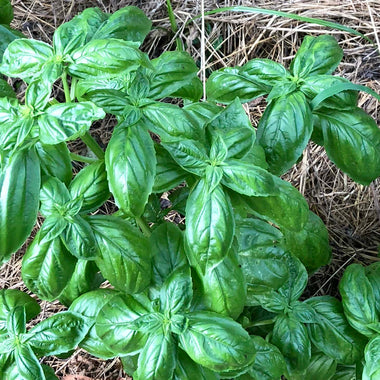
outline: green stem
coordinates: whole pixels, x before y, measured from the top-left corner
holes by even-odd
[[[266,320],[250,323],[252,324],[246,325],[245,324],[245,328],[255,327],[259,326],[263,326],[272,324],[276,321],[273,319],[268,319],[270,320]]]
[[[104,152],[100,146],[96,141],[91,135],[88,131],[82,136],[81,135],[81,140],[86,144],[88,148],[90,148],[93,153],[100,159],[104,159]]]
[[[137,224],[140,228],[145,236],[149,237],[151,235],[151,231],[147,224],[146,223],[143,219],[142,217],[136,217],[135,219]]]
[[[61,78],[62,80],[65,97],[65,99],[67,103],[71,103],[70,87],[69,87],[67,79],[67,73],[64,71]]]
[[[84,156],[73,153],[70,153],[71,160],[74,161],[87,163],[91,163],[90,164],[98,161],[98,159]]]
[[[177,24],[176,21],[173,9],[171,2],[171,0],[166,0],[166,4],[167,4],[169,18],[172,30],[175,35],[177,33],[179,29]],[[184,51],[184,47],[182,42],[180,38],[178,37],[176,38],[176,42],[177,50],[180,51]]]

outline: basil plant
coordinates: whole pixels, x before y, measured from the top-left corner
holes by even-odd
[[[330,75],[343,55],[332,36],[306,37],[289,70],[271,60],[252,60],[242,67],[215,71],[206,82],[207,100],[201,101],[203,88],[195,61],[184,51],[168,51],[151,60],[140,48],[151,27],[151,22],[138,7],[128,6],[108,15],[97,8],[87,9],[56,29],[51,45],[17,35],[5,45],[0,68],[0,262],[5,263],[27,241],[39,216],[42,225],[28,244],[22,260],[22,277],[27,288],[43,301],[59,301],[70,310],[55,315],[27,330],[25,324],[38,313],[36,301],[22,293],[3,289],[3,313],[0,308],[0,379],[52,379],[56,376],[37,360],[44,355],[68,355],[77,345],[101,359],[120,357],[126,372],[141,380],[232,379],[316,379],[322,374],[325,379],[347,378],[363,369],[371,377],[377,370],[369,358],[376,352],[377,316],[364,308],[365,323],[351,310],[342,292],[343,302],[328,296],[303,299],[309,276],[331,260],[331,250],[325,225],[310,209],[299,191],[279,177],[297,161],[310,138],[323,145],[333,161],[357,182],[367,184],[380,174],[380,133],[374,121],[356,106],[357,93],[351,90],[335,94],[318,103],[314,99],[320,91],[346,80]],[[268,105],[256,131],[241,104],[267,94]],[[109,139],[101,141],[91,134],[92,123],[100,123],[110,114]],[[70,151],[69,143],[80,138],[88,149],[83,156]],[[26,90],[24,98],[13,92],[12,77],[25,82]],[[169,223],[168,215],[184,216],[185,223]],[[52,89],[61,86],[62,90],[55,99]]]

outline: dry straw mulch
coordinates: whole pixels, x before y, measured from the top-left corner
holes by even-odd
[[[380,54],[376,49],[380,49],[380,2],[376,0],[254,0],[250,1],[236,0],[204,0],[205,11],[220,7],[240,5],[279,10],[336,22],[352,27],[376,41],[374,47],[363,39],[346,33],[275,16],[229,12],[205,17],[204,41],[206,58],[204,68],[206,73],[221,67],[244,64],[247,60],[258,57],[270,58],[287,66],[305,35],[333,34],[344,51],[344,59],[337,71],[338,74],[356,83],[365,85],[380,93]],[[284,177],[293,183],[307,199],[311,209],[323,219],[329,230],[333,255],[332,263],[315,274],[310,280],[309,295],[337,294],[337,284],[345,267],[353,262],[368,263],[379,260],[377,256],[380,242],[380,180],[367,187],[357,185],[331,163],[322,148],[311,144],[306,149],[303,160]],[[29,37],[51,42],[53,32],[62,22],[67,21],[87,7],[96,6],[107,12],[112,12],[126,5],[137,5],[153,20],[153,29],[143,47],[152,58],[167,50],[175,50],[175,37],[179,37],[186,44],[188,52],[201,64],[201,20],[189,21],[201,12],[202,5],[200,0],[173,1],[173,6],[178,22],[179,30],[176,36],[171,33],[165,0],[149,1],[138,0],[134,1],[46,0],[14,0],[13,4],[15,11],[13,26]],[[44,362],[54,367],[58,376],[65,380],[114,379],[127,379],[118,360],[104,361],[91,357],[79,349],[71,358],[66,360],[50,359]],[[2,267],[0,273],[0,288],[16,288],[25,290],[20,276],[21,252],[13,256],[10,262]],[[380,107],[376,100],[365,94],[361,94],[359,104],[380,123]],[[245,106],[255,126],[264,110],[264,101],[256,101]],[[112,125],[106,121],[91,132],[102,142],[108,141]],[[42,301],[42,319],[62,308],[58,303],[49,304]],[[80,144],[72,147],[78,151],[84,148]]]

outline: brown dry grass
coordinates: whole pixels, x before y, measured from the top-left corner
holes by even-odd
[[[354,262],[368,263],[379,260],[377,248],[380,243],[380,209],[379,205],[380,181],[376,181],[369,187],[358,185],[349,179],[330,162],[322,148],[310,144],[305,151],[304,159],[285,176],[306,196],[312,210],[322,218],[328,227],[334,256],[331,265],[322,269],[310,279],[309,295],[336,294],[338,281],[345,266]],[[329,32],[335,36],[344,50],[345,56],[337,71],[342,76],[356,83],[365,85],[380,93],[380,56],[376,49],[361,38],[349,34],[274,16],[234,13],[224,13],[206,17],[204,34],[205,60],[203,67],[206,72],[220,67],[244,64],[247,60],[258,57],[271,58],[287,66],[306,34],[316,35]],[[172,34],[164,0],[151,1],[55,0],[14,0],[15,18],[13,25],[28,36],[50,42],[55,28],[87,7],[98,6],[104,11],[112,12],[126,5],[136,5],[143,9],[153,21],[154,28],[143,47],[153,57],[175,48],[175,37],[181,38],[196,61],[201,62],[201,20],[189,22],[193,17],[201,12],[201,1],[191,0],[173,1],[173,6],[178,22],[179,30],[176,36]],[[241,5],[280,10],[341,23],[356,29],[374,40],[380,50],[380,2],[376,0],[251,0],[205,0],[205,10],[224,6]],[[117,360],[104,362],[94,358],[79,350],[68,360],[49,359],[46,363],[54,367],[59,377],[73,380],[78,375],[101,380],[126,379]],[[20,254],[16,254],[0,271],[0,288],[15,288],[26,290],[20,278]],[[380,108],[378,103],[368,95],[362,93],[359,104],[380,123]],[[264,103],[256,101],[246,106],[255,125],[263,111]],[[106,142],[109,137],[109,129],[106,122],[93,131],[100,141]],[[42,319],[60,309],[60,305],[42,302]],[[82,145],[76,145],[75,150],[83,149]]]

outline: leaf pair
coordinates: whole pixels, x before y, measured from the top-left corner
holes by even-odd
[[[52,370],[48,367],[40,364],[38,357],[63,354],[75,349],[86,333],[86,327],[84,321],[80,315],[69,311],[58,313],[44,320],[26,332],[26,323],[37,315],[40,310],[38,303],[28,295],[17,290],[0,290],[0,379],[20,378],[28,380],[35,380],[56,379]]]

